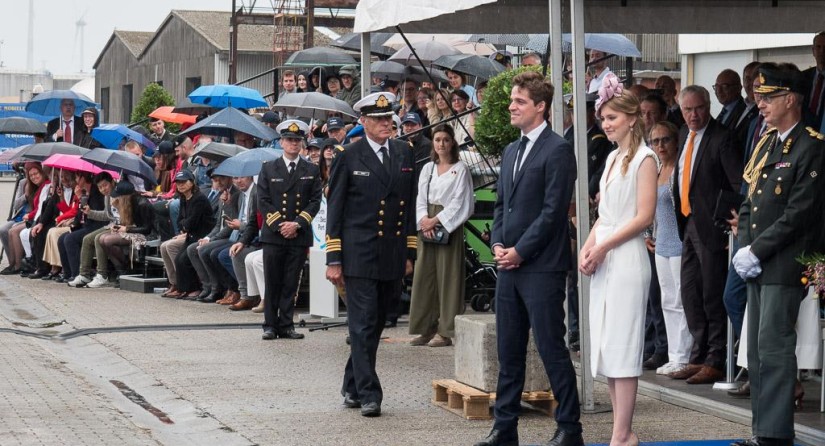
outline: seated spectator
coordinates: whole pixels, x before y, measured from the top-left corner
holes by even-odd
[[[74,172],[63,170],[61,174],[61,182],[62,188],[58,188],[49,200],[50,214],[49,219],[54,219],[54,225],[46,231],[43,255],[44,262],[52,267],[50,272],[41,279],[63,281],[61,258],[59,254],[58,243],[59,237],[64,234],[70,232],[70,226],[76,216],[79,204],[80,188],[76,185]]]
[[[21,227],[14,226],[10,232],[11,236],[16,238],[19,243],[15,247],[20,247],[23,258],[22,263],[21,276],[26,277],[36,272],[40,262],[32,257],[30,238],[30,230],[36,223],[42,212],[44,204],[48,200],[50,187],[51,183],[46,173],[40,163],[27,163],[27,168],[33,183],[36,187],[31,210],[23,216],[23,222],[26,224]]]
[[[250,299],[255,300],[259,300],[259,304],[250,310],[254,313],[263,313],[264,311],[266,285],[265,280],[263,261],[263,249],[251,252],[247,255],[244,260],[247,278],[247,293]]]
[[[114,225],[118,218],[117,211],[112,207],[110,194],[114,189],[115,183],[109,172],[101,172],[93,178],[98,190],[103,197],[102,207],[97,208],[98,203],[93,201],[94,195],[90,194],[88,205],[79,210],[85,215],[86,222],[83,229],[64,235],[64,244],[70,260],[73,253],[79,253],[79,263],[74,280],[68,282],[69,286],[81,288],[86,286],[93,279],[93,272],[92,268],[95,254],[95,240],[98,235],[107,231]]]
[[[22,218],[30,209],[36,188],[30,180],[24,166],[20,165],[15,165],[15,172],[20,171],[21,177],[18,181],[14,200],[12,206],[12,217],[6,222],[0,225],[0,241],[7,256],[8,266],[0,271],[0,275],[8,275],[19,274],[21,265],[22,256],[14,256],[12,249],[12,240],[10,237],[10,232],[13,227],[18,224],[25,226]],[[18,252],[22,252],[22,248]]]
[[[355,65],[347,65],[342,67],[339,71],[342,87],[337,96],[337,98],[346,102],[351,106],[361,99],[360,82],[360,72]]]
[[[245,310],[256,306],[260,301],[251,301],[247,291],[246,270],[245,259],[248,254],[261,248],[258,238],[260,225],[257,198],[257,188],[252,177],[246,177],[236,179],[236,185],[244,194],[238,199],[242,200],[237,228],[240,232],[239,240],[223,250],[218,254],[218,260],[225,269],[237,282],[237,290],[230,290],[226,297],[217,303],[224,305],[229,305],[231,310]]]
[[[152,231],[154,216],[152,207],[147,200],[138,193],[132,183],[121,180],[110,195],[113,207],[117,209],[119,217],[119,223],[111,227],[109,232],[103,232],[97,236],[95,243],[96,254],[98,263],[97,273],[94,278],[87,286],[91,288],[96,288],[107,286],[111,283],[108,268],[109,260],[113,264],[118,278],[132,269],[131,262],[136,251],[140,250],[146,242],[147,238]],[[124,247],[128,247],[128,258],[124,251]]]
[[[180,212],[177,222],[180,232],[172,238],[161,244],[160,251],[171,287],[161,296],[180,298],[197,298],[201,291],[197,276],[186,254],[186,249],[190,244],[195,243],[209,233],[215,223],[215,217],[208,199],[195,185],[195,178],[191,171],[184,169],[177,173],[175,180],[177,190],[180,197]]]
[[[460,147],[474,137],[474,128],[475,122],[474,115],[471,113],[465,115],[460,118],[450,121],[450,125],[454,128],[455,140]],[[451,93],[450,98],[452,108],[455,113],[459,114],[467,110],[467,106],[470,100],[470,98],[465,91],[460,90],[456,90]]]
[[[326,84],[328,93],[327,94],[335,99],[341,90],[341,81],[338,76],[334,74],[330,74],[326,80]]]
[[[187,254],[193,267],[196,271],[202,285],[202,290],[196,299],[201,302],[213,303],[223,298],[228,290],[237,287],[233,282],[234,280],[219,263],[217,257],[221,250],[231,245],[238,237],[238,233],[228,226],[229,222],[237,219],[240,190],[233,183],[232,178],[212,173],[213,189],[221,191],[215,224],[211,232],[188,247]]]
[[[102,210],[104,206],[104,196],[95,185],[92,174],[87,172],[78,172],[75,174],[77,205],[77,210],[69,225],[69,231],[60,235],[57,241],[57,247],[61,265],[63,270],[61,277],[58,281],[67,283],[72,281],[78,273],[82,238],[90,232],[101,227],[105,223],[88,219],[82,211],[87,206],[95,210]]]
[[[446,89],[441,89],[435,92],[433,101],[430,102],[428,110],[428,120],[431,126],[447,119],[453,115],[450,109],[450,91]]]
[[[434,98],[433,90],[429,88],[421,87],[417,93],[416,100],[417,106],[421,113],[418,115],[421,117],[423,126],[429,126],[429,121],[428,116],[431,102]]]
[[[316,165],[319,165],[321,157],[321,153],[325,142],[325,140],[321,138],[311,138],[306,145],[308,153],[308,158],[310,162]]]

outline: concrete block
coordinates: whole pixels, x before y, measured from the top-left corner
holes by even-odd
[[[460,382],[488,392],[495,392],[498,378],[499,368],[497,353],[495,314],[458,315],[455,320],[455,379]],[[527,349],[525,381],[524,392],[550,390],[549,382],[545,369],[537,351],[534,340],[531,333]]]

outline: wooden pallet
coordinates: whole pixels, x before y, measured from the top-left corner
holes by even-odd
[[[460,415],[469,420],[487,420],[491,419],[490,409],[491,403],[495,401],[495,393],[488,393],[451,379],[433,380],[432,385],[434,392],[433,403],[454,413]],[[522,402],[543,413],[552,416],[557,404],[553,397],[553,392],[533,391],[522,393]]]

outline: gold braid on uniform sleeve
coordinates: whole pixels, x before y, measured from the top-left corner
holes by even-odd
[[[745,168],[743,174],[743,178],[748,185],[748,199],[750,199],[756,189],[757,182],[768,157],[778,137],[778,133],[775,127],[765,133],[758,143],[752,154],[750,159]],[[763,155],[763,148],[765,148]]]

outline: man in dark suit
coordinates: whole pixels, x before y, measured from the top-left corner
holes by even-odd
[[[690,360],[687,367],[668,376],[675,379],[687,379],[688,384],[703,384],[712,383],[724,377],[723,369],[726,359],[726,314],[723,302],[723,292],[726,279],[728,236],[713,220],[718,196],[722,191],[737,192],[740,188],[742,169],[742,150],[735,144],[732,132],[710,116],[710,100],[708,91],[704,87],[693,85],[682,89],[680,101],[686,124],[680,133],[680,150],[673,181],[673,192],[679,235],[683,242],[681,280],[682,299],[689,329],[694,341]]]
[[[716,82],[713,87],[717,99],[723,107],[716,119],[722,125],[734,133],[735,143],[740,147],[744,147],[747,136],[747,132],[751,122],[757,116],[757,108],[751,104],[749,105],[741,95],[742,89],[742,82],[737,72],[729,69],[724,69],[717,77]]]
[[[498,185],[491,242],[499,272],[496,290],[496,315],[499,370],[494,426],[489,435],[475,446],[519,445],[517,427],[525,373],[526,346],[531,329],[559,406],[554,413],[558,428],[548,444],[552,446],[583,446],[575,371],[565,344],[564,304],[566,273],[572,262],[567,214],[576,176],[576,164],[572,146],[548,127],[547,122],[554,89],[551,83],[538,73],[528,71],[514,77],[510,104],[511,124],[521,130],[522,137],[505,148]]]
[[[823,117],[825,114],[825,31],[819,33],[814,37],[812,47],[812,53],[816,65],[803,71],[803,82],[806,88],[803,109],[803,120],[809,125],[820,131],[823,131]]]
[[[380,416],[383,393],[375,368],[377,351],[388,308],[395,308],[400,298],[403,277],[412,272],[417,246],[415,214],[415,165],[412,152],[406,143],[391,138],[394,94],[381,92],[368,95],[355,104],[354,109],[360,113],[366,137],[345,147],[333,160],[329,188],[327,223],[327,278],[338,287],[346,286],[347,315],[351,345],[351,355],[346,365],[342,390],[345,407],[360,408],[363,416],[371,417]]]
[[[684,125],[684,118],[681,111],[679,103],[676,100],[677,93],[675,80],[671,77],[667,75],[662,75],[657,78],[655,84],[655,89],[659,91],[662,98],[667,104],[667,120],[677,126],[678,128]]]
[[[763,137],[745,169],[744,177],[749,186],[748,195],[740,210],[738,233],[740,248],[732,260],[736,271],[747,283],[748,319],[748,357],[752,411],[752,439],[735,442],[735,446],[792,446],[794,437],[794,391],[797,368],[795,349],[797,335],[795,328],[801,302],[805,295],[805,288],[800,281],[804,267],[796,258],[807,253],[822,251],[823,194],[815,192],[823,190],[823,169],[825,162],[825,136],[804,125],[802,118],[807,87],[799,70],[789,66],[770,66],[766,64],[760,67],[759,109],[773,128]]]
[[[276,129],[280,133],[283,158],[264,163],[258,178],[258,206],[263,218],[260,238],[263,245],[263,258],[266,281],[264,311],[265,317],[263,339],[302,339],[305,335],[295,332],[293,320],[294,297],[299,285],[299,274],[306,261],[308,250],[313,244],[311,222],[319,210],[322,196],[322,186],[319,167],[299,157],[305,136],[310,132],[308,125],[298,120],[285,120]]]
[[[76,105],[73,99],[62,99],[60,107],[62,115],[47,122],[47,130],[46,134],[49,142],[68,142],[77,145],[82,143],[84,132],[84,125],[81,119],[75,116]]]

